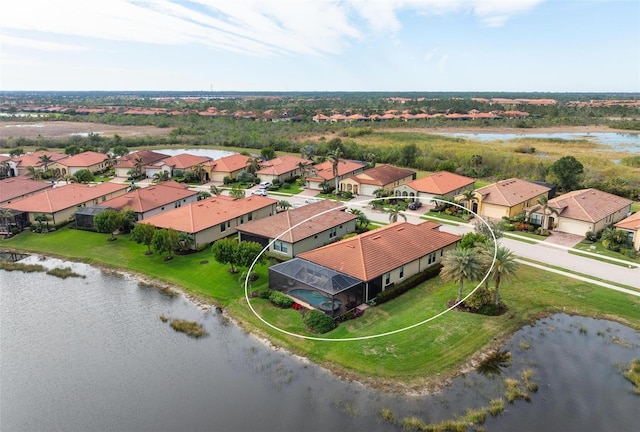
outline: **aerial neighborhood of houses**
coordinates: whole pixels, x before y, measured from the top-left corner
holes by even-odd
[[[416,274],[439,264],[446,251],[456,247],[460,237],[440,230],[441,224],[430,219],[414,223],[396,220],[387,225],[370,230],[358,230],[358,214],[350,207],[349,198],[378,198],[382,196],[407,203],[418,202],[426,205],[418,214],[423,214],[439,200],[455,203],[488,220],[512,220],[524,214],[528,223],[542,229],[582,236],[612,226],[624,232],[636,252],[640,247],[640,213],[631,214],[631,200],[594,189],[577,190],[557,196],[553,185],[516,178],[502,180],[475,189],[475,179],[445,171],[419,177],[414,171],[385,164],[377,165],[346,159],[337,164],[327,161],[316,163],[312,160],[290,155],[276,156],[268,160],[234,153],[216,159],[185,153],[172,156],[143,149],[118,158],[90,151],[71,156],[49,151],[38,151],[16,157],[0,156],[4,177],[0,182],[0,235],[11,236],[44,220],[55,226],[71,223],[78,228],[92,229],[94,217],[107,209],[132,211],[137,223],[146,223],[158,229],[170,229],[192,236],[191,248],[200,249],[228,237],[260,243],[279,263],[269,267],[269,288],[284,292],[315,308],[335,317],[373,299],[386,289]],[[309,199],[306,205],[281,208],[280,200],[267,193],[269,185],[297,180],[303,189],[318,193],[329,186],[347,195],[347,200]],[[264,193],[236,196],[221,193],[222,187],[243,175],[250,169]],[[85,169],[95,174],[111,171],[115,178],[95,184],[75,183],[74,176]],[[197,185],[174,181],[179,173],[192,172]],[[54,171],[58,182],[38,180],[38,171]],[[215,194],[200,194],[206,185],[221,189]]]

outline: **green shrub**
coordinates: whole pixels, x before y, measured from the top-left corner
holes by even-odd
[[[288,308],[292,306],[294,302],[291,298],[284,294],[278,291],[272,291],[268,299],[275,305],[282,308]]]
[[[596,232],[592,231],[587,231],[585,235],[585,238],[587,241],[596,242],[598,237]]]
[[[464,302],[465,306],[474,309],[478,310],[484,306],[492,302],[492,295],[490,291],[485,286],[481,286]]]
[[[270,299],[270,297],[273,292],[273,290],[272,290],[267,287],[263,287],[257,291],[257,296],[262,299]]]
[[[632,249],[628,249],[624,254],[626,257],[634,259],[637,258],[638,254],[638,253],[636,250]]]
[[[304,314],[303,320],[307,328],[312,332],[322,334],[330,331],[335,329],[336,325],[335,321],[329,316],[324,313],[317,310],[311,310]]]

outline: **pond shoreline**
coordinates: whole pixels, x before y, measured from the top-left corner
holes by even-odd
[[[275,352],[281,352],[292,357],[305,364],[313,364],[324,369],[341,380],[360,385],[370,389],[388,394],[400,394],[411,397],[422,397],[436,394],[444,390],[456,378],[463,376],[476,370],[482,360],[492,353],[499,350],[521,327],[500,334],[495,337],[487,344],[470,356],[460,365],[443,374],[438,374],[432,377],[426,377],[413,383],[398,380],[382,379],[371,376],[366,376],[352,372],[334,363],[328,362],[317,362],[310,359],[303,354],[276,344],[264,331],[238,319],[206,296],[194,293],[179,285],[161,280],[146,274],[119,267],[113,267],[99,263],[70,258],[63,255],[56,254],[32,252],[9,248],[2,248],[0,252],[19,253],[59,259],[66,261],[83,263],[100,270],[104,273],[129,278],[148,287],[182,297],[204,312],[208,312],[214,309],[225,318],[257,341]],[[523,326],[530,325],[536,321],[559,312],[554,310],[532,317],[530,321],[523,324]],[[608,319],[625,324],[624,320],[618,320],[609,316]]]

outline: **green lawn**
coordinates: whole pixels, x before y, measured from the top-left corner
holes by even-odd
[[[158,254],[144,255],[146,247],[128,240],[127,236],[119,236],[117,242],[107,242],[107,235],[64,228],[56,232],[42,235],[25,232],[3,243],[5,247],[63,256],[91,263],[131,270],[182,286],[190,292],[207,296],[222,306],[248,330],[268,338],[274,343],[335,370],[374,383],[399,382],[418,387],[437,381],[456,370],[472,355],[494,341],[498,341],[542,315],[560,311],[588,316],[614,319],[640,330],[640,298],[521,265],[515,285],[501,286],[502,298],[509,307],[508,313],[498,317],[488,317],[453,311],[431,322],[410,330],[386,337],[351,342],[325,342],[306,340],[281,333],[264,325],[247,307],[239,277],[228,273],[227,267],[215,263],[209,249],[195,254],[177,256],[166,263]],[[392,301],[367,310],[361,318],[341,324],[337,329],[323,336],[334,338],[349,338],[374,335],[391,331],[420,322],[445,309],[447,301],[455,296],[456,286],[436,278]],[[276,309],[265,300],[253,299],[252,304],[268,322],[298,334],[307,334],[298,311]],[[266,285],[268,269],[264,266],[258,269],[260,278],[253,288]],[[466,292],[473,286],[468,284]]]
[[[574,246],[574,249],[581,251],[585,251],[597,254],[601,256],[606,260],[606,257],[610,257],[618,259],[628,261],[629,263],[640,264],[640,257],[634,258],[630,258],[620,253],[609,250],[602,246],[602,242],[591,242],[586,240],[582,240],[582,241]]]

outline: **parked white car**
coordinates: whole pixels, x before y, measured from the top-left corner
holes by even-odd
[[[272,183],[270,182],[262,182],[259,184],[259,188],[262,189],[267,189],[272,186]]]
[[[323,200],[320,198],[307,198],[306,200],[305,198],[305,203],[309,204],[311,203],[315,203]]]
[[[256,189],[251,192],[251,195],[267,196],[268,194],[266,189]]]

